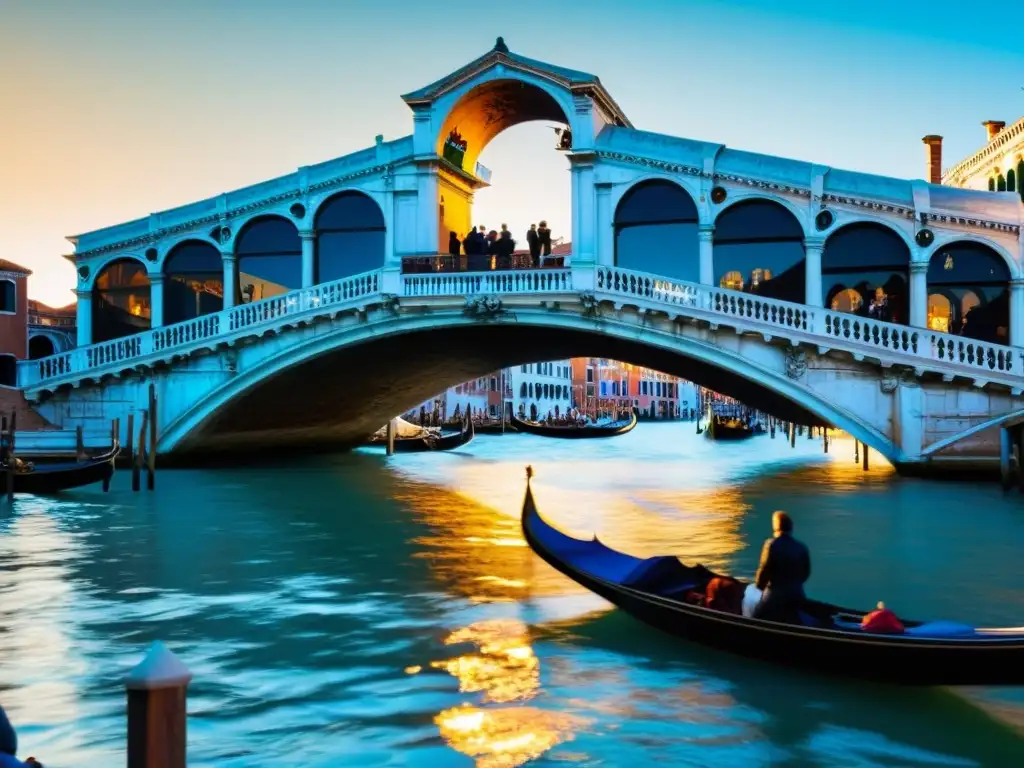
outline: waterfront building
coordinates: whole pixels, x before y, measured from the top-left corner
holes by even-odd
[[[76,306],[74,302],[62,307],[51,307],[37,300],[28,299],[28,315],[29,359],[38,359],[71,349],[76,345]]]
[[[959,244],[952,244],[938,250],[928,267],[927,327],[933,330],[1009,343],[1011,294],[1006,263],[994,254],[990,257]],[[942,135],[925,135],[927,177],[931,183],[964,189],[995,192],[1000,200],[1010,204],[1024,202],[1024,117],[1008,127],[1004,121],[989,120],[982,123],[986,133],[984,146],[947,169],[943,168]]]
[[[31,271],[10,261],[0,259],[0,386],[16,386],[16,362],[28,358],[28,314],[27,279]]]
[[[532,419],[544,419],[549,415],[556,417],[564,414],[572,408],[572,370],[570,360],[563,359],[551,361],[525,364],[507,369],[506,375],[511,393],[510,400],[514,412],[521,417]]]

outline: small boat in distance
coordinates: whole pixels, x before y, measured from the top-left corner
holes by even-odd
[[[536,423],[522,420],[512,414],[511,418],[514,428],[520,432],[546,437],[570,439],[602,438],[623,435],[633,430],[638,422],[637,412],[635,408],[631,410],[629,419],[615,421],[597,426],[583,426]]]
[[[711,439],[725,441],[729,440],[733,441],[747,439],[757,434],[756,430],[740,419],[716,415],[711,415],[707,426],[704,430],[705,436]]]
[[[860,628],[865,612],[808,599],[804,603],[805,624],[793,626],[703,606],[705,592],[711,580],[722,577],[699,564],[690,567],[672,555],[641,559],[609,548],[597,539],[583,540],[566,535],[544,520],[537,509],[530,483],[532,468],[527,466],[527,485],[521,513],[522,534],[533,551],[557,570],[642,621],[675,636],[737,654],[839,675],[907,685],[1019,685],[1024,683],[1024,628],[979,628],[948,621],[905,621],[903,634],[876,634]]]
[[[105,491],[109,488],[109,484],[114,471],[114,463],[120,448],[115,444],[110,450],[102,454],[80,461],[29,464],[27,469],[14,471],[14,490],[16,494],[26,493],[36,495],[45,495],[102,482]],[[6,479],[0,480],[0,492],[5,487]]]
[[[419,433],[413,436],[395,437],[394,442],[394,453],[410,453],[453,450],[469,443],[476,434],[472,420],[466,418],[460,431],[447,433],[435,430],[420,429]],[[386,446],[387,440],[385,427],[382,435],[379,431],[370,442],[371,446]],[[416,427],[403,420],[399,419],[400,424],[409,427]]]

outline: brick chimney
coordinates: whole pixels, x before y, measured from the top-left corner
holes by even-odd
[[[998,133],[1004,129],[1006,124],[1004,121],[998,121],[990,120],[982,123],[982,124],[987,130],[987,139],[990,143],[998,134]]]
[[[942,145],[943,137],[936,135],[926,135],[922,140],[926,147],[926,163],[927,173],[926,177],[930,184],[941,184],[942,176]]]

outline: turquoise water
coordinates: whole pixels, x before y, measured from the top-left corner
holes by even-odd
[[[1024,738],[976,703],[990,703],[990,692],[962,696],[943,689],[915,690],[817,678],[677,642],[633,621],[547,567],[526,548],[517,529],[525,463],[534,465],[536,498],[545,515],[573,533],[597,532],[608,543],[641,555],[670,552],[745,576],[752,573],[774,509],[790,511],[814,558],[813,594],[842,603],[868,606],[882,598],[900,614],[1015,626],[1024,623],[1024,594],[1017,582],[1024,542],[1024,501],[995,487],[901,480],[875,455],[868,474],[853,462],[853,444],[836,441],[826,457],[818,441],[759,438],[742,444],[715,444],[693,434],[693,424],[643,424],[623,438],[582,443],[521,436],[483,436],[453,454],[385,456],[369,450],[276,469],[160,472],[157,493],[131,494],[127,475],[119,473],[109,494],[90,489],[55,500],[24,498],[0,514],[0,699],[19,729],[23,755],[34,754],[51,767],[124,764],[125,720],[121,679],[154,639],[164,640],[195,673],[189,696],[190,766],[384,766],[647,765],[656,761],[685,766],[1006,766],[1024,763]],[[1012,718],[1024,711],[1013,691],[998,695]]]

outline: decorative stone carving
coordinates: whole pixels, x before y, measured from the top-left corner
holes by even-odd
[[[600,314],[600,302],[592,292],[581,292],[579,298],[584,317],[591,318],[597,318]]]
[[[898,388],[899,382],[899,378],[897,374],[888,370],[882,374],[880,382],[880,389],[883,394],[891,394]]]
[[[238,351],[233,347],[228,347],[224,352],[222,358],[225,370],[230,374],[236,374],[238,369]]]
[[[486,320],[493,319],[505,313],[501,299],[496,296],[477,296],[467,298],[463,311],[465,315],[479,319]]]
[[[786,366],[786,373],[788,377],[794,380],[799,380],[806,374],[807,368],[807,356],[804,350],[791,346],[786,349],[786,356],[785,360]]]
[[[381,177],[386,189],[392,189],[395,177],[393,165],[389,164],[385,167]]]
[[[397,294],[391,293],[384,293],[381,297],[381,304],[384,309],[394,315],[400,314],[401,305],[400,304],[400,298]]]

